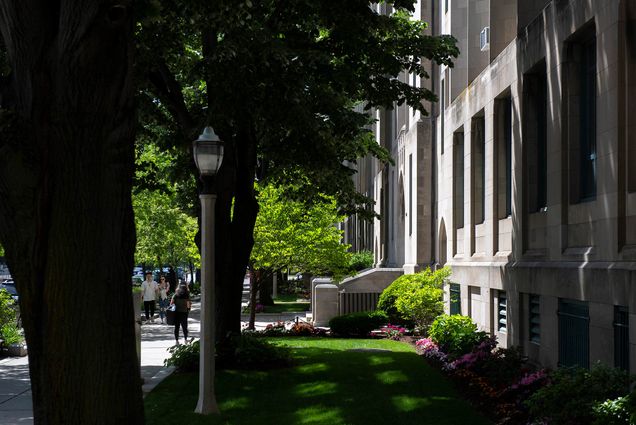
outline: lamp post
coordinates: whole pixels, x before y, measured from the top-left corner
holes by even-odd
[[[215,363],[215,252],[213,228],[214,230],[216,192],[214,182],[214,178],[223,160],[223,143],[215,133],[212,127],[205,127],[198,139],[193,142],[193,149],[194,159],[203,183],[203,189],[200,194],[201,210],[201,315],[200,342],[199,395],[195,413],[206,414],[219,413],[214,390]]]

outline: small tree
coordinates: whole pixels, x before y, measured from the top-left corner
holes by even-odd
[[[256,221],[254,236],[254,247],[251,254],[251,267],[255,271],[252,286],[250,320],[250,327],[253,327],[256,294],[262,282],[269,278],[273,272],[287,267],[313,274],[331,274],[337,279],[341,278],[349,272],[350,257],[349,246],[341,243],[342,233],[335,225],[344,218],[338,213],[335,199],[321,195],[310,205],[285,197],[285,188],[267,185],[258,187],[258,198],[260,209]]]

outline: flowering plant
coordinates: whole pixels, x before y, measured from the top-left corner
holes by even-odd
[[[416,351],[421,355],[427,359],[435,362],[439,362],[445,364],[448,360],[447,356],[432,339],[428,338],[424,338],[416,341]]]
[[[387,338],[394,340],[399,340],[407,331],[408,330],[404,328],[399,326],[393,325],[389,323],[385,326],[381,328],[381,332],[385,334]]]
[[[265,336],[283,336],[287,334],[287,330],[286,323],[282,321],[277,322],[272,324],[268,324],[262,332],[261,330],[261,334]]]

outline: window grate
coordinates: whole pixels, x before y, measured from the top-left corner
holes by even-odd
[[[540,345],[540,296],[533,294],[529,296],[529,313],[528,317],[529,321],[529,340]]]
[[[589,310],[588,303],[580,301],[563,299],[559,299],[558,319],[559,323],[559,334],[558,338],[559,352],[559,366],[578,366],[589,368]]]
[[[629,319],[628,308],[623,306],[614,306],[614,357],[615,367],[628,371],[629,371]]]
[[[460,285],[456,283],[451,283],[449,288],[450,302],[450,306],[449,311],[450,315],[461,314],[461,306]]]

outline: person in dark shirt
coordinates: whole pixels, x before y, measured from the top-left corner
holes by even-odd
[[[185,284],[180,284],[171,300],[170,304],[175,306],[175,320],[174,324],[175,326],[174,333],[177,346],[179,343],[179,326],[181,326],[184,337],[184,342],[187,343],[188,333],[187,324],[188,316],[191,306],[191,302],[189,293]]]

